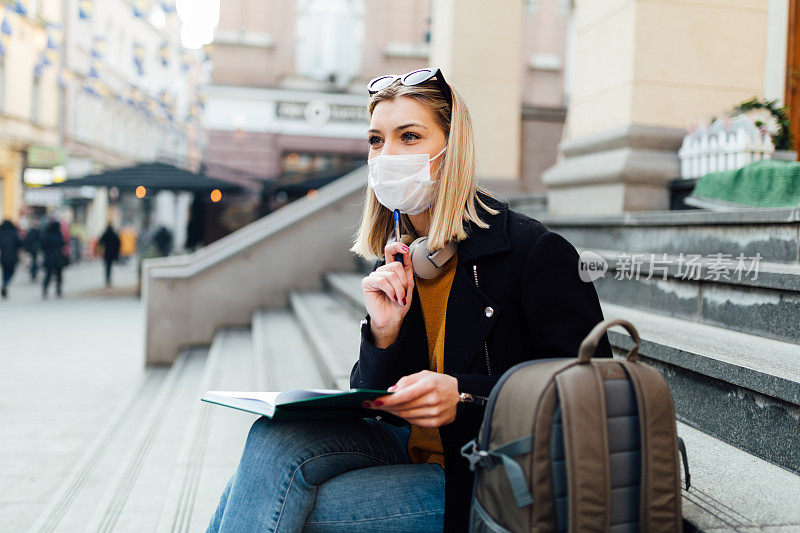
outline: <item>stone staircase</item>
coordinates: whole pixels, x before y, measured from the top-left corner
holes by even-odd
[[[631,222],[605,220],[571,225],[531,213],[582,249],[600,250],[609,259],[646,241],[649,251],[750,250],[745,243],[758,242],[762,255],[771,250],[760,280],[730,283],[680,280],[673,276],[665,281],[614,280],[610,274],[596,281],[605,316],[631,319],[642,335],[642,358],[662,371],[672,387],[680,420],[679,432],[687,443],[693,487],[684,493],[684,512],[689,523],[704,531],[800,531],[800,335],[791,314],[798,297],[796,242],[778,242],[798,238],[797,218],[732,228],[730,222],[705,220],[690,232],[678,223],[631,227]],[[171,367],[150,366],[137,392],[125,401],[56,493],[32,531],[203,531],[215,509],[221,492],[237,464],[254,415],[207,404],[198,399],[208,389],[277,390],[295,387],[349,388],[349,371],[358,355],[359,323],[366,312],[359,282],[371,266],[361,263],[361,272],[326,272],[321,289],[289,291],[286,308],[255,309],[248,327],[217,328],[210,346],[183,349]],[[609,335],[616,353],[624,353],[632,342],[622,328],[614,328]],[[609,274],[619,267],[612,259]]]
[[[65,483],[55,492],[48,507],[30,531],[203,531],[216,508],[218,499],[237,464],[250,426],[257,416],[200,402],[201,395],[207,390],[279,390],[296,387],[349,388],[349,372],[358,355],[360,311],[333,289],[290,292],[288,309],[257,309],[252,315],[250,328],[221,328],[216,331],[211,346],[184,349],[170,367],[149,367],[136,393],[126,399],[76,465]],[[360,274],[348,274],[360,284]]]

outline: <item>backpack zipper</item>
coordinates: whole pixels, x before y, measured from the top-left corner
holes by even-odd
[[[491,376],[491,369],[488,349],[488,345],[486,340],[484,340],[484,345],[485,357],[487,369],[487,373]],[[477,264],[473,264],[473,271],[476,288],[479,288],[477,270]]]

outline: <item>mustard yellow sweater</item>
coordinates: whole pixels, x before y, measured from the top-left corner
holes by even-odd
[[[415,276],[415,284],[420,298],[420,302],[427,334],[428,346],[429,370],[439,372],[443,372],[445,322],[447,302],[454,275],[458,255],[454,255],[444,266],[443,272],[436,279],[427,280]],[[444,460],[443,449],[438,429],[419,426],[412,424],[408,447],[409,456],[412,463],[439,463],[444,469]]]

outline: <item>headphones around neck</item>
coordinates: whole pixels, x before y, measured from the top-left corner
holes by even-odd
[[[414,274],[423,279],[433,279],[439,276],[443,270],[443,266],[454,256],[457,250],[457,242],[453,241],[448,242],[443,249],[431,253],[427,245],[428,236],[418,237],[412,241],[413,236],[404,233],[401,237],[401,241],[409,246],[409,253],[412,263],[412,267]],[[394,235],[387,240],[387,245],[396,241]]]

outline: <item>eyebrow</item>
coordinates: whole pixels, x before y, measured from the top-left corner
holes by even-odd
[[[396,127],[394,130],[399,131],[407,128],[417,126],[415,127],[420,127],[425,129],[429,129],[425,125],[417,123],[409,123]],[[381,133],[379,129],[376,129],[372,128],[374,129],[369,129],[367,133]]]

